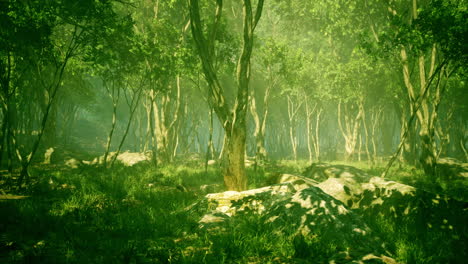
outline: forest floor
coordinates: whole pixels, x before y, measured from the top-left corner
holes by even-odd
[[[233,221],[222,235],[199,231],[199,215],[194,215],[185,209],[205,196],[207,192],[223,192],[223,180],[218,166],[209,166],[207,171],[198,162],[183,162],[178,165],[169,165],[157,169],[145,163],[127,167],[119,164],[110,169],[91,166],[84,166],[74,169],[49,166],[34,167],[31,172],[33,185],[24,191],[4,189],[0,191],[0,263],[323,263],[327,256],[304,254],[290,235],[280,239],[265,231],[255,217]],[[367,224],[384,239],[391,251],[391,257],[402,263],[465,263],[467,256],[467,208],[454,214],[459,214],[459,221],[438,227],[430,226],[431,219],[424,219],[428,225],[421,225],[420,221],[410,218],[400,219],[388,218],[383,215],[364,216]],[[467,202],[465,195],[468,188],[464,182],[455,184],[429,182],[420,169],[405,166],[391,173],[390,179]],[[280,161],[268,165],[248,168],[249,188],[256,188],[268,185],[272,176],[284,173],[302,174],[309,164],[304,161]],[[363,162],[347,163],[376,176],[382,171],[383,164],[374,168]],[[318,254],[329,255],[330,249],[318,239],[312,243]],[[435,212],[430,217],[445,218]]]

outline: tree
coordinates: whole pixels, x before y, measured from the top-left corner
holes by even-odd
[[[79,5],[72,1],[55,2],[33,1],[14,1],[2,2],[0,15],[3,29],[0,38],[2,45],[1,54],[2,92],[2,101],[5,119],[3,123],[5,133],[3,133],[9,155],[10,171],[13,158],[13,148],[22,168],[19,180],[19,184],[28,177],[28,168],[32,163],[46,132],[51,115],[55,115],[53,108],[59,91],[63,86],[63,78],[69,62],[86,53],[86,49],[93,39],[105,33],[113,25],[119,24],[114,19],[117,15],[113,12],[112,1],[88,1],[81,1]],[[31,103],[31,95],[38,95],[38,107]],[[27,132],[20,136],[17,130]],[[18,104],[23,104],[28,107],[22,108]],[[33,111],[35,106],[40,111]],[[30,82],[33,78],[37,82]]]
[[[215,43],[217,36],[217,31],[221,22],[223,2],[223,0],[216,0],[216,10],[213,24],[208,30],[208,36],[204,32],[204,26],[200,17],[199,0],[189,0],[189,8],[191,23],[192,34],[200,57],[205,78],[208,84],[209,94],[208,96],[210,105],[223,125],[226,141],[226,148],[224,160],[224,182],[228,190],[236,190],[238,191],[247,189],[247,179],[244,162],[246,145],[246,115],[248,108],[248,103],[250,72],[251,64],[250,60],[253,48],[254,32],[262,13],[263,4],[264,0],[259,0],[254,12],[252,8],[252,2],[249,0],[243,0],[243,41],[241,54],[238,60],[237,67],[237,94],[235,102],[233,106],[228,105],[223,87],[221,85],[215,67]]]

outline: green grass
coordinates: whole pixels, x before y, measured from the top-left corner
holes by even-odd
[[[14,200],[0,200],[0,263],[249,263],[324,263],[329,256],[336,254],[339,246],[318,236],[305,238],[289,232],[273,232],[255,216],[236,218],[226,226],[226,232],[205,232],[198,229],[199,215],[183,210],[204,195],[200,190],[200,185],[213,184],[222,187],[223,180],[218,166],[210,166],[206,172],[202,166],[184,165],[169,165],[157,170],[148,163],[129,168],[118,165],[111,169],[88,167],[70,170],[50,170],[46,168],[37,168],[32,172],[37,182],[28,192],[29,198]],[[429,213],[422,210],[418,218],[394,218],[377,214],[363,215],[364,220],[386,243],[391,256],[404,263],[462,263],[466,255],[467,229],[458,214],[467,213],[443,211]],[[309,164],[305,161],[280,161],[266,166],[247,169],[250,189],[265,186],[270,176],[279,173],[300,174]],[[392,179],[423,186],[421,171],[406,167],[392,174]],[[370,173],[380,169],[357,163],[348,164],[360,167]],[[176,188],[183,185],[184,189]]]

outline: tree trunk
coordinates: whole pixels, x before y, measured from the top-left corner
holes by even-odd
[[[233,127],[232,134],[228,135],[224,160],[224,182],[227,189],[237,191],[242,191],[247,189],[247,179],[245,171],[245,144],[246,138],[245,129],[242,129],[242,127]]]
[[[292,151],[293,153],[293,159],[297,161],[297,148],[298,142],[296,132],[296,123],[298,111],[302,105],[302,101],[296,105],[295,105],[291,96],[292,95],[287,95],[287,100],[289,124],[289,136],[291,144]]]
[[[372,116],[371,140],[372,146],[372,161],[374,166],[377,159],[377,147],[375,138],[376,136],[376,128],[380,121],[381,114],[383,110],[383,108],[379,106],[376,112],[375,110]]]
[[[342,101],[341,103],[341,99],[338,104],[338,122],[339,128],[345,140],[345,161],[352,160],[355,150],[359,134],[361,120],[362,114],[362,109],[359,107],[355,117],[353,119],[350,112],[345,105],[344,110],[344,128],[343,123],[342,117],[341,110]]]
[[[316,152],[316,145],[314,141],[315,137],[316,136],[312,134],[313,125],[312,127],[312,116],[316,110],[317,106],[317,104],[315,104],[314,108],[310,110],[308,98],[305,99],[306,117],[306,127],[307,145],[309,156],[309,163],[312,163],[313,159],[313,152]],[[318,158],[317,155],[316,158]]]
[[[255,158],[256,162],[261,161],[266,159],[267,154],[265,146],[265,126],[268,113],[268,108],[269,94],[271,87],[269,86],[265,92],[264,100],[263,113],[259,115],[255,97],[255,96],[252,92],[250,103],[250,108],[251,112],[255,125],[254,135],[255,139]]]
[[[419,94],[415,89],[411,80],[407,54],[405,46],[401,48],[400,55],[402,60],[404,81],[410,100],[410,106],[411,112],[415,112],[419,124],[420,154],[419,162],[427,175],[435,176],[435,169],[437,157],[437,147],[434,138],[434,124],[436,120],[438,106],[440,102],[440,82],[445,65],[442,62],[437,69],[437,71],[435,66],[436,60],[436,47],[434,44],[431,53],[430,67],[428,75],[426,77],[425,63],[425,56],[422,54],[418,56],[419,84]],[[431,101],[429,100],[431,83],[437,76],[437,82],[435,86],[435,92]],[[416,10],[412,10],[416,13]]]
[[[214,159],[214,155],[215,155],[214,151],[213,136],[213,111],[214,110],[210,109],[208,115],[209,113],[209,124],[210,122],[209,129],[209,134],[207,147],[205,161],[205,173],[207,172],[208,166],[208,161],[211,159],[209,158]]]
[[[110,149],[112,140],[116,125],[117,117],[116,119],[117,112],[117,108],[120,97],[120,88],[115,86],[115,81],[112,80],[112,85],[110,88],[106,86],[108,92],[110,97],[112,98],[112,105],[113,109],[112,118],[111,128],[107,139],[106,149],[104,155],[103,161],[103,165],[106,169],[107,165],[107,159],[110,152]]]
[[[320,157],[320,140],[319,136],[320,126],[321,114],[323,110],[321,107],[320,109],[316,111],[316,118],[315,131],[313,143],[315,152],[315,155],[317,162],[320,162],[321,158]]]
[[[229,106],[215,69],[215,48],[217,29],[220,23],[221,19],[223,0],[216,0],[216,8],[214,20],[212,27],[208,29],[208,37],[204,34],[197,0],[189,0],[189,7],[191,22],[192,35],[198,51],[209,90],[209,103],[217,115],[223,126],[225,134],[226,146],[226,150],[224,156],[224,181],[227,189],[240,191],[247,189],[247,180],[244,161],[245,156],[246,124],[245,120],[248,107],[249,84],[250,78],[250,59],[252,54],[253,44],[253,34],[261,15],[263,7],[263,0],[259,0],[254,15],[250,0],[243,0],[243,40],[242,51],[237,64],[237,96],[233,107]]]
[[[364,145],[365,143],[365,148],[367,159],[371,166],[372,168],[375,164],[375,161],[371,155],[369,149],[369,134],[366,117],[364,106],[361,102],[362,116],[362,121],[363,127],[365,134],[365,140]]]
[[[141,94],[142,88],[141,90],[141,86],[138,91],[133,95],[131,103],[129,104],[130,112],[129,118],[124,133],[116,151],[116,152],[111,161],[110,166],[111,167],[113,166],[119,154],[127,136],[133,119],[134,114],[136,110],[137,109]]]

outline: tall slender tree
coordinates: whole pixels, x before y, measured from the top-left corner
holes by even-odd
[[[254,33],[256,27],[261,17],[264,1],[258,0],[255,11],[252,6],[252,1],[248,0],[242,0],[243,10],[243,20],[242,49],[237,64],[237,72],[236,76],[237,84],[237,93],[234,105],[229,105],[226,99],[225,89],[221,84],[215,68],[215,44],[222,16],[223,0],[216,0],[215,13],[213,23],[208,29],[208,34],[204,34],[204,26],[202,22],[198,0],[189,0],[189,8],[191,23],[192,34],[198,51],[206,81],[208,82],[209,96],[209,103],[222,123],[224,129],[226,141],[226,148],[223,160],[224,164],[224,182],[227,189],[239,191],[247,189],[247,178],[245,170],[246,132],[246,114],[248,110],[249,83],[250,79],[251,59],[253,49]]]

